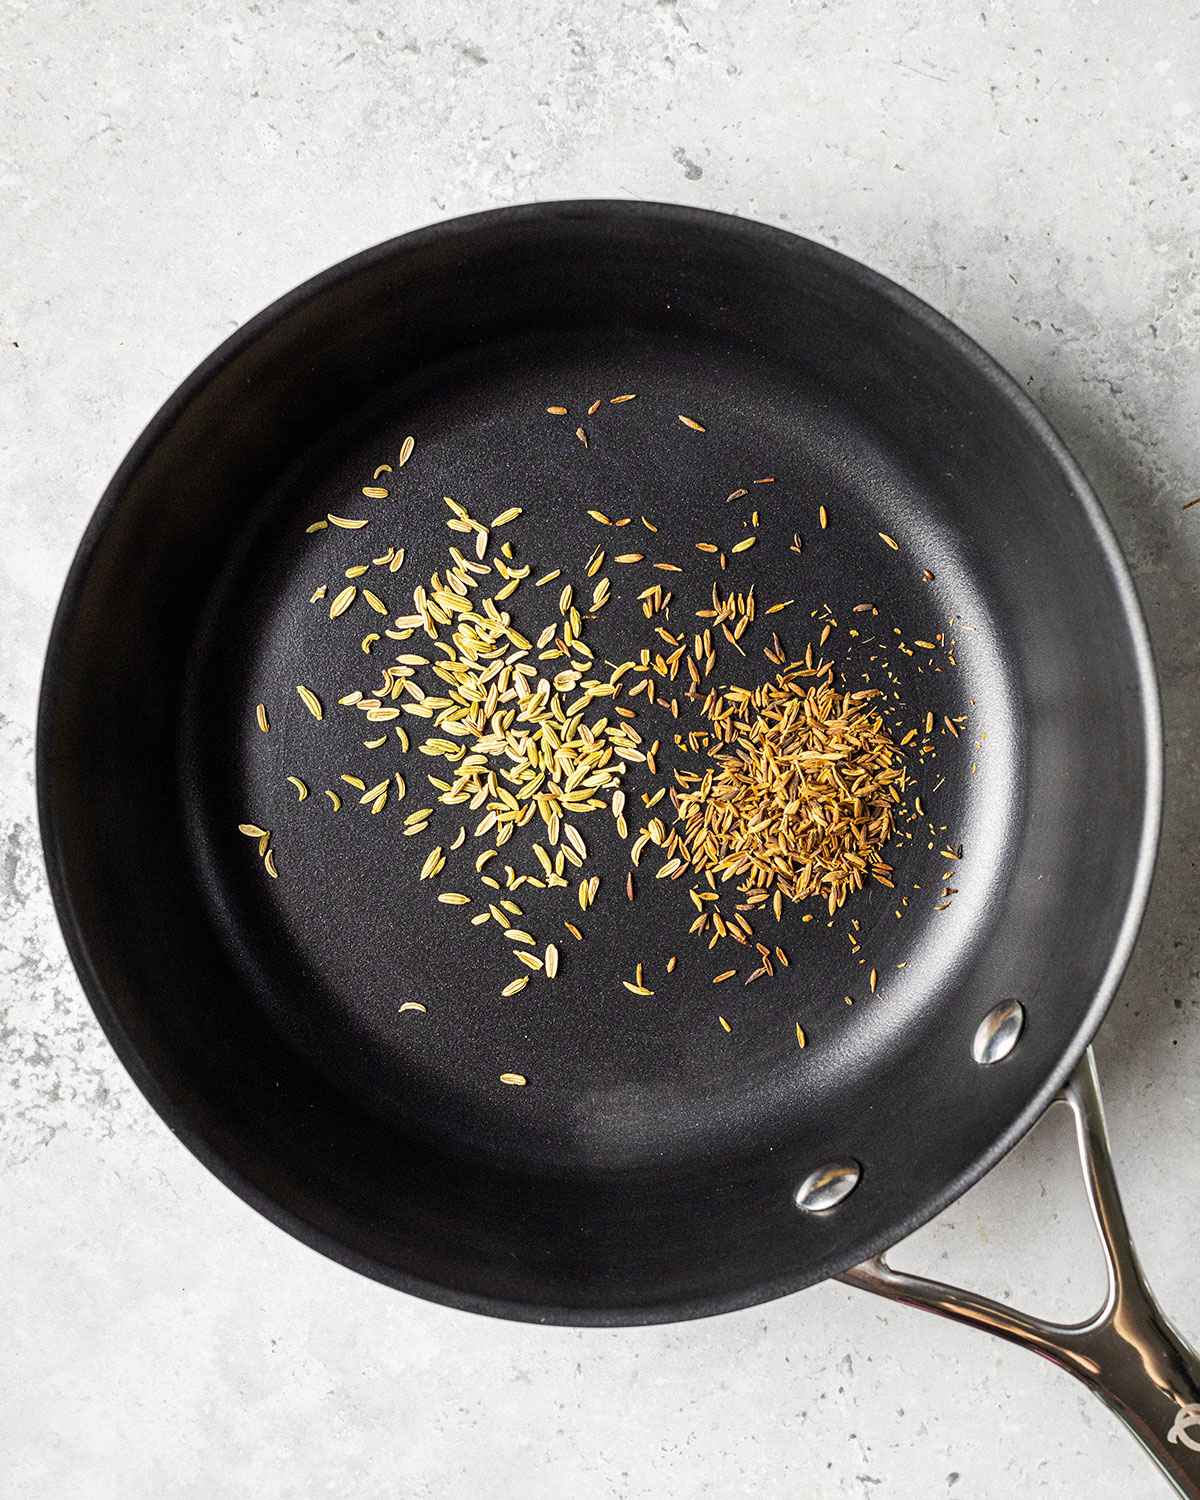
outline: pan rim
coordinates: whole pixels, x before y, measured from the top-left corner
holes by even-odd
[[[1105,1016],[1131,956],[1149,898],[1162,823],[1163,761],[1161,704],[1149,633],[1129,569],[1093,487],[1053,426],[1016,381],[980,344],[917,295],[853,258],[807,237],[742,216],[671,203],[594,198],[516,205],[443,220],[386,240],[320,271],[262,309],[221,343],[175,389],[141,431],[109,481],[79,541],[56,608],[43,667],[37,708],[35,762],[39,827],[49,886],[62,933],[85,996],[123,1067],[169,1129],[222,1183],[271,1222],[332,1260],[391,1287],[458,1310],[547,1325],[613,1327],[651,1325],[731,1312],[779,1297],[833,1276],[893,1246],[946,1208],[1001,1160],[1034,1125],[1077,1064]],[[888,1231],[801,1273],[748,1284],[698,1298],[615,1308],[545,1305],[444,1286],[398,1270],[350,1247],[262,1188],[234,1164],[219,1142],[196,1121],[186,1099],[169,1092],[143,1057],[92,963],[88,940],[69,890],[54,794],[54,727],[59,702],[57,686],[82,588],[124,491],[194,398],[229,364],[278,321],[376,263],[489,226],[535,224],[557,219],[605,220],[616,217],[665,223],[683,229],[700,225],[759,245],[782,245],[880,296],[941,341],[991,387],[1055,464],[1091,529],[1107,566],[1130,639],[1139,692],[1145,771],[1136,853],[1127,907],[1114,936],[1103,974],[1069,1044],[1042,1083],[986,1149]]]

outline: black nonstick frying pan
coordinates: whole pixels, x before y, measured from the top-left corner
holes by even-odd
[[[1062,444],[1015,384],[958,330],[899,287],[827,248],[748,221],[669,206],[585,201],[514,208],[423,229],[359,255],[292,292],[235,334],[172,395],[122,464],[87,530],[65,588],[46,662],[37,745],[42,828],[56,906],[86,992],[121,1059],[173,1131],[236,1192],[309,1245],[397,1288],[461,1308],[547,1323],[617,1325],[688,1318],[746,1306],[834,1276],[980,1324],[1038,1349],[1102,1391],[1185,1494],[1200,1496],[1200,1371],[1157,1311],[1132,1258],[1109,1165],[1088,1045],[1126,964],[1147,896],[1161,806],[1159,713],[1147,637],[1124,565],[1096,500]],[[786,911],[777,935],[793,962],[767,982],[713,990],[714,956],[684,932],[692,913],[679,883],[644,878],[632,907],[623,894],[629,852],[604,818],[588,822],[589,867],[603,882],[582,945],[563,935],[559,978],[501,999],[513,965],[489,929],[470,926],[416,878],[433,838],[403,838],[404,803],[378,817],[320,796],[341,769],[402,770],[416,787],[433,764],[362,746],[364,725],[335,699],[367,678],[357,625],[340,634],[308,599],[365,555],[404,545],[405,568],[385,577],[390,611],[446,557],[446,493],[494,511],[521,504],[520,555],[578,578],[599,536],[586,510],[655,519],[643,551],[680,560],[678,608],[715,576],[694,540],[735,541],[746,515],[724,497],[763,476],[760,545],[730,564],[742,587],[798,603],[783,636],[800,643],[812,609],[875,602],[880,631],[949,632],[958,665],[906,678],[908,706],[967,726],[913,772],[957,860],[950,904],[933,900],[946,857],[919,838],[896,848],[897,890],[874,885],[852,906],[861,951],[884,977],[871,995],[844,928]],[[1073,1107],[1112,1275],[1107,1304],[1089,1325],[1062,1329],[890,1269],[879,1257],[988,1171],[1059,1095]],[[595,643],[614,662],[644,644],[643,569],[620,568]],[[384,501],[360,493],[411,432],[418,448]],[[280,877],[271,881],[238,822],[271,828]],[[620,391],[638,399],[596,415],[587,447],[574,436],[575,412]],[[721,681],[766,671],[756,644],[745,660],[722,656]],[[305,530],[329,512],[370,519],[370,531]],[[660,979],[648,1000],[621,987],[637,960]],[[318,723],[294,693],[302,682],[331,706]],[[574,914],[538,892],[542,928]],[[311,800],[297,804],[287,773],[313,783]],[[670,716],[643,709],[666,739]]]

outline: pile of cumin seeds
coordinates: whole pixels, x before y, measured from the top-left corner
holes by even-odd
[[[703,707],[715,737],[709,752],[715,764],[703,772],[676,773],[682,790],[672,792],[678,816],[669,856],[720,881],[735,881],[752,905],[780,897],[793,903],[814,897],[824,901],[831,916],[871,878],[891,888],[893,869],[883,856],[905,786],[904,760],[881,714],[872,706],[877,690],[839,691],[832,683],[832,668],[795,663],[755,690],[736,686],[710,693]]]

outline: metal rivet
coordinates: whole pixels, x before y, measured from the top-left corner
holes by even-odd
[[[982,1066],[990,1066],[1006,1058],[1013,1050],[1022,1032],[1025,1016],[1023,1005],[1018,1000],[1007,1000],[1001,1002],[985,1015],[977,1027],[972,1044],[972,1055],[976,1063]]]
[[[856,1162],[849,1160],[827,1164],[808,1173],[793,1195],[796,1207],[804,1211],[814,1213],[826,1212],[840,1204],[857,1186],[861,1177],[861,1166]]]

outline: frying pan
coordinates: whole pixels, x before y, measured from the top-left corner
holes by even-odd
[[[1011,380],[962,333],[907,292],[830,249],[752,222],[667,205],[585,201],[522,207],[456,220],[385,243],[317,276],[240,329],[171,396],[118,470],[83,538],[61,600],[45,665],[37,744],[41,819],[52,893],[83,987],[120,1058],[169,1126],[224,1182],[283,1228],[346,1265],[415,1295],[492,1315],[560,1324],[645,1324],[745,1307],[835,1275],[1025,1342],[1101,1391],[1185,1494],[1200,1495],[1200,1368],[1161,1316],[1140,1276],[1120,1211],[1088,1047],[1124,969],[1147,896],[1161,807],[1160,718],[1148,642],[1129,578],[1097,501],[1060,441]],[[512,962],[487,929],[457,919],[416,876],[432,841],[447,842],[458,821],[444,808],[426,838],[402,838],[404,804],[377,817],[319,796],[344,771],[401,769],[398,749],[364,750],[362,724],[334,700],[367,679],[358,622],[338,631],[309,596],[366,554],[404,545],[408,561],[385,590],[393,612],[446,556],[444,493],[485,507],[523,506],[518,555],[577,579],[601,536],[586,510],[653,519],[637,550],[679,561],[677,620],[704,599],[715,574],[693,542],[736,540],[749,504],[762,508],[759,544],[728,575],[761,597],[798,600],[781,633],[796,651],[816,609],[874,602],[880,639],[941,631],[955,642],[955,670],[905,668],[906,709],[964,723],[912,770],[939,835],[898,845],[896,891],[873,886],[830,925],[787,911],[775,937],[793,959],[768,982],[712,990],[716,958],[689,936],[683,886],[643,877],[632,907],[622,892],[629,852],[605,818],[587,821],[588,867],[602,882],[581,945],[562,934],[556,891],[540,892],[532,920],[563,937],[559,978],[501,999]],[[889,1268],[882,1254],[986,1173],[1057,1097],[1072,1107],[1111,1280],[1103,1309],[1086,1325],[1062,1328]],[[613,603],[595,625],[597,654],[618,662],[646,643],[637,604],[649,563],[612,572]],[[360,492],[411,432],[418,448],[382,502]],[[271,828],[280,878],[269,880],[238,822]],[[758,647],[721,657],[720,681],[762,680]],[[593,398],[637,394],[595,416],[586,448],[572,430]],[[369,531],[305,530],[327,513],[369,520]],[[952,900],[939,902],[944,837],[957,853]],[[648,999],[621,986],[638,961],[657,979]],[[293,691],[303,682],[330,706],[318,723]],[[736,507],[724,497],[754,477],[776,481]],[[670,717],[644,705],[642,727],[669,740]],[[432,766],[413,753],[402,766],[414,788]],[[313,784],[311,800],[296,804],[287,773]],[[870,995],[861,956],[884,977]]]

